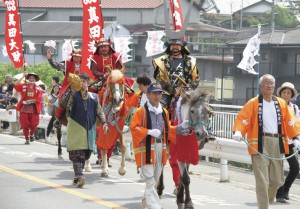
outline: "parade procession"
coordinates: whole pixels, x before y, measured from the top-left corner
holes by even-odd
[[[300,208],[300,93],[300,24],[300,1],[284,0],[249,0],[245,1],[223,0],[66,0],[0,0],[0,81],[0,139],[0,208],[7,209],[63,208],[166,209],[283,209]]]

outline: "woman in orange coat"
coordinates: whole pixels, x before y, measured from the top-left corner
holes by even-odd
[[[137,165],[140,170],[142,179],[146,182],[146,187],[144,197],[142,201],[142,208],[160,209],[159,197],[156,191],[156,187],[155,187],[160,176],[164,165],[166,164],[167,158],[166,143],[167,139],[174,143],[176,142],[176,132],[180,133],[184,129],[188,128],[188,121],[185,121],[181,124],[177,126],[171,126],[170,124],[168,112],[164,109],[162,107],[160,103],[162,96],[162,89],[160,83],[151,83],[147,89],[147,94],[148,100],[143,107],[138,108],[134,115],[133,115],[130,128],[132,136],[135,158]]]

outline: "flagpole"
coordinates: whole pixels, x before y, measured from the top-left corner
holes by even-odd
[[[260,70],[260,46],[259,44],[258,52],[258,56],[257,71],[258,74],[257,75],[257,95],[259,95],[259,86]],[[261,29],[261,25],[259,22],[258,27],[258,35],[260,39]]]
[[[20,6],[20,0],[18,0],[18,9],[19,19],[20,23],[19,21],[20,27],[21,38],[22,46],[22,54],[24,62],[23,64],[23,68],[24,72],[26,72],[26,68],[25,63],[26,63],[25,58],[25,53],[23,47],[23,37],[22,26],[21,21],[22,23],[21,19]],[[26,78],[25,80],[25,85],[26,83]]]

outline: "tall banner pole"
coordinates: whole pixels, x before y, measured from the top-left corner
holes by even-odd
[[[24,70],[25,70],[24,61],[24,55],[22,37],[22,33],[20,21],[20,14],[18,4],[20,3],[15,0],[4,0],[4,4],[5,3],[7,7],[6,16],[5,39],[6,46],[9,57],[13,63],[15,68],[20,68],[24,66]]]
[[[103,36],[103,29],[104,25],[103,20],[103,16],[102,16],[100,0],[82,0],[83,10],[82,34],[82,64],[81,71],[87,74],[92,78],[94,78],[94,77],[90,69],[91,58],[96,49],[95,45],[95,41],[94,38],[98,40],[99,40],[104,37]]]
[[[257,70],[258,75],[257,73],[257,95],[259,95],[259,85],[260,71],[260,56],[259,56],[258,57]],[[261,26],[262,25],[258,24],[258,36],[260,39],[261,30]],[[258,56],[259,54],[260,52],[260,46],[259,44],[258,51]]]

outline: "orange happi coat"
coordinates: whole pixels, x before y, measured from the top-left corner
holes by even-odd
[[[247,133],[247,139],[249,144],[258,151],[258,132],[259,128],[258,121],[258,115],[259,105],[258,96],[248,101],[241,110],[238,115],[234,125],[233,131],[240,131],[244,137]],[[289,153],[289,147],[287,140],[291,139],[300,134],[300,123],[290,110],[287,104],[283,99],[276,97],[279,104],[281,113],[282,129],[282,134],[285,135],[284,140],[283,139],[284,144],[285,154]],[[250,155],[256,154],[252,149],[248,148],[248,151]]]
[[[147,114],[144,107],[139,107],[133,115],[130,127],[131,132],[136,163],[138,167],[142,167],[140,166],[146,165],[146,140],[147,134],[149,129],[145,128],[147,127]],[[163,136],[163,149],[162,162],[165,166],[167,159],[166,143],[168,139],[169,140],[174,143],[176,143],[176,126],[171,126],[170,124],[168,111],[166,109],[162,109],[165,110],[168,127],[168,135],[167,135],[165,130],[164,129]],[[152,136],[151,138],[151,163],[149,164],[154,164],[155,162],[154,142],[154,138]]]

